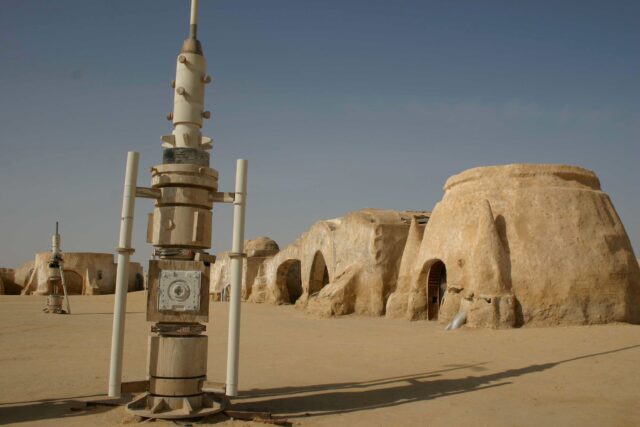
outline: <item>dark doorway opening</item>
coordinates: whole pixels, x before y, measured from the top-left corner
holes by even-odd
[[[142,274],[138,273],[136,273],[135,280],[135,290],[137,291],[144,290],[144,278]]]
[[[294,259],[285,262],[278,267],[277,274],[277,286],[290,304],[294,304],[299,299],[303,292],[301,276],[301,261]]]
[[[427,312],[429,320],[436,320],[438,317],[439,308],[443,301],[445,295],[447,283],[446,268],[443,262],[438,261],[430,267],[427,278]]]
[[[74,271],[65,269],[63,269],[66,287],[69,294],[82,295],[84,286],[84,281],[81,275]],[[60,291],[62,291],[62,288],[60,284]]]
[[[326,285],[330,282],[329,272],[324,257],[319,250],[315,255],[312,263],[310,275],[309,286],[309,295],[312,295],[318,292]]]

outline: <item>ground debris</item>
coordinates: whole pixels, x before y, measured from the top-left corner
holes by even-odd
[[[272,414],[267,412],[240,411],[234,410],[227,410],[222,413],[232,419],[236,419],[240,420],[249,421],[273,425],[284,426],[290,426],[291,424],[287,419],[281,418],[272,418]]]

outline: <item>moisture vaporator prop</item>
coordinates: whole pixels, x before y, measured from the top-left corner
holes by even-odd
[[[184,42],[176,61],[176,77],[171,85],[174,90],[174,108],[167,118],[173,122],[173,133],[162,137],[163,163],[151,168],[151,188],[136,187],[138,154],[130,151],[127,161],[119,248],[109,395],[121,396],[122,346],[126,305],[126,282],[131,246],[131,230],[136,196],[155,200],[154,210],[148,217],[147,242],[154,246],[154,258],[149,263],[146,319],[152,324],[148,355],[148,381],[145,392],[127,405],[128,410],[140,416],[154,418],[183,418],[209,415],[224,409],[225,396],[202,390],[207,374],[208,337],[204,333],[209,316],[209,269],[215,258],[207,252],[212,246],[212,210],[214,202],[235,203],[232,256],[237,270],[232,279],[237,289],[230,313],[229,354],[226,394],[233,396],[237,394],[237,374],[239,319],[239,290],[244,233],[244,212],[246,188],[246,160],[238,160],[235,193],[218,193],[218,172],[210,166],[211,138],[201,135],[203,120],[210,118],[210,113],[204,110],[205,85],[211,82],[201,44],[197,37],[198,1],[191,0],[190,36]]]
[[[43,312],[57,314],[71,314],[64,273],[64,269],[63,258],[60,244],[61,240],[58,228],[58,222],[56,222],[56,227],[55,232],[52,236],[52,242],[51,255],[48,264],[47,291],[47,295],[46,305],[43,309]],[[63,298],[66,303],[66,311],[62,308],[63,302]]]

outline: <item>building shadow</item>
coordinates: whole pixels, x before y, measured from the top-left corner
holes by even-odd
[[[559,365],[583,359],[606,355],[640,347],[639,344],[609,351],[585,355],[554,362],[532,365],[521,368],[511,369],[496,373],[453,379],[436,379],[444,372],[461,369],[484,370],[481,365],[473,365],[457,366],[437,371],[361,382],[352,382],[296,387],[290,387],[248,391],[238,399],[234,399],[233,409],[250,411],[269,412],[289,418],[339,414],[397,406],[419,401],[425,401],[453,395],[474,392],[510,384],[510,380],[518,377],[551,369]]]

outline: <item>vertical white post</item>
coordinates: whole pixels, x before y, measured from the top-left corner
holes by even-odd
[[[64,270],[62,261],[59,264],[59,268],[61,283],[63,289],[66,305],[67,310],[67,314],[71,314],[70,307],[66,285],[64,274]]]
[[[138,170],[139,152],[128,152],[127,158],[119,239],[115,296],[110,365],[109,386],[108,397],[120,397],[121,393],[122,362],[126,307],[126,300],[128,288],[129,264],[129,259],[132,252],[131,243]]]
[[[226,396],[238,396],[238,391],[239,339],[240,335],[241,290],[244,244],[244,234],[246,199],[247,183],[247,160],[237,159],[234,207],[234,214],[231,262],[230,268],[231,276],[228,341]]]

